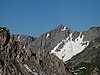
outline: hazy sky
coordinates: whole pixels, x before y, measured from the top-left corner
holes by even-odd
[[[15,34],[25,34],[27,35],[38,36],[44,33],[45,32],[49,31],[55,28],[61,24],[66,25],[64,26],[68,27],[73,30],[80,31],[87,30],[89,27],[94,26],[100,26],[100,0],[0,0],[0,26],[6,26],[11,30],[9,31]]]

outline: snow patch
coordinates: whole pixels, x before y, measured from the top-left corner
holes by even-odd
[[[78,68],[81,69],[87,69],[84,67],[80,67],[82,68]]]
[[[5,29],[2,28],[1,30],[3,31]]]
[[[23,48],[24,49],[27,47],[24,45]]]
[[[25,63],[24,66],[27,70],[28,69],[29,72],[33,72],[32,71]]]
[[[19,62],[19,60],[16,61]]]
[[[49,32],[46,36],[47,39],[50,35]]]
[[[18,36],[17,41],[21,42],[20,41],[20,36]]]
[[[77,75],[77,73],[73,73],[76,75]]]
[[[20,36],[18,36],[18,41],[20,38]]]
[[[24,63],[24,67],[30,72],[34,75],[38,75],[38,73],[34,72],[25,64]]]
[[[89,45],[89,41],[84,41],[83,43],[84,34],[83,36],[81,32],[80,35],[74,40],[76,41],[71,40],[73,39],[72,34],[74,33],[72,33],[69,35],[70,36],[65,39],[67,40],[63,40],[55,46],[53,50],[52,49],[50,54],[54,53],[57,57],[59,57],[60,60],[61,58],[64,62],[70,59],[74,56],[82,51]],[[65,43],[62,49],[58,49],[61,51],[57,52],[56,50],[56,48],[57,50],[60,45],[60,43],[61,45],[63,41]],[[84,44],[85,43],[87,44]]]
[[[21,75],[21,73],[19,71],[19,75]]]
[[[66,28],[65,26],[62,30],[61,28],[61,31],[65,31],[66,29]]]

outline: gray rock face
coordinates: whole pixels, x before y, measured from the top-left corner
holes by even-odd
[[[63,40],[67,38],[72,31],[68,28],[64,28],[63,24],[62,26],[61,24],[60,26],[53,30],[46,33],[45,33],[38,38],[39,39],[36,39],[34,43],[39,47],[40,47],[47,51],[51,50],[59,43]],[[48,37],[47,38],[47,36],[48,36]]]
[[[95,40],[93,39],[100,38],[100,27],[91,27],[88,31],[84,32],[84,37],[85,35],[84,40],[85,41],[93,42],[91,41]]]
[[[64,64],[59,58],[52,54],[53,55],[51,55],[47,53],[41,48],[37,47],[32,41],[34,41],[32,37],[21,36],[19,37],[15,35],[10,36],[10,34],[6,29],[4,34],[5,34],[7,35],[3,35],[3,32],[0,32],[0,39],[4,41],[0,41],[1,42],[0,46],[4,45],[4,44],[6,45],[1,48],[0,49],[0,74],[3,75],[66,75],[70,74],[65,68]],[[24,41],[22,40],[25,39]],[[9,40],[8,38],[9,36]],[[7,41],[9,42],[6,42]]]
[[[80,32],[76,32],[76,30],[72,35],[73,39],[71,40],[75,41],[75,40],[80,34]]]

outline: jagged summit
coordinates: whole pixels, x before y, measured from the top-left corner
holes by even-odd
[[[61,25],[59,25],[56,29],[63,31],[67,31],[65,30],[71,31],[71,28],[70,30],[67,26],[66,28],[62,23]]]
[[[10,30],[5,27],[0,27],[0,31],[6,30],[4,31],[8,31]]]
[[[64,28],[64,26],[65,25],[61,24],[56,28],[61,29],[59,28]]]
[[[72,31],[68,28],[67,28],[62,25],[61,25],[56,28],[46,33],[45,33],[35,40],[34,43],[38,46],[44,49],[45,51],[49,51],[53,49],[54,47],[55,46],[63,40],[67,38],[68,37],[71,32],[72,34]]]

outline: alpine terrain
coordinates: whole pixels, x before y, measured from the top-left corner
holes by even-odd
[[[100,75],[100,27],[91,27],[89,30],[81,32],[75,31],[73,31],[67,27],[65,27],[62,25],[61,25],[56,28],[52,30],[45,33],[39,37],[34,37],[26,35],[14,34],[10,34],[10,30],[5,27],[0,27],[0,75]]]

